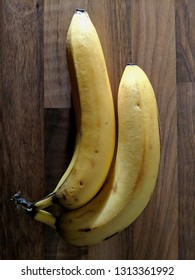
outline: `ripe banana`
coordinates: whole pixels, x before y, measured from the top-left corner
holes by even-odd
[[[121,79],[118,92],[118,139],[115,162],[100,192],[87,204],[80,208],[63,212],[61,216],[57,218],[44,210],[39,210],[34,213],[34,219],[44,223],[54,228],[67,242],[78,246],[85,245],[91,245],[99,243],[108,238],[121,231],[134,221],[142,212],[148,203],[153,192],[155,186],[158,173],[160,158],[160,143],[157,105],[153,89],[145,73],[137,65],[127,65]]]
[[[46,197],[35,204],[37,210],[42,209],[53,204],[54,202],[71,209],[77,208],[85,204],[94,197],[101,187],[106,178],[113,158],[115,145],[115,119],[114,106],[110,84],[104,56],[98,35],[86,11],[82,10],[77,10],[74,15],[70,24],[67,36],[66,46],[67,50],[67,59],[69,68],[72,87],[73,101],[76,117],[77,133],[74,153],[69,166],[59,182],[53,192]]]

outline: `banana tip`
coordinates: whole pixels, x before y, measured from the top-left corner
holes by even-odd
[[[81,13],[85,13],[86,11],[84,9],[78,8],[76,9],[76,13],[79,13],[77,12]]]
[[[127,63],[127,66],[138,66],[134,63]]]

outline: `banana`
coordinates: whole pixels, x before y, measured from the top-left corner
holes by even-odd
[[[34,212],[34,219],[50,226],[60,233],[63,239],[69,243],[77,246],[97,244],[111,237],[124,229],[132,223],[142,212],[148,203],[155,187],[158,174],[160,159],[160,143],[157,105],[154,92],[150,82],[143,70],[138,66],[130,64],[126,66],[121,79],[118,92],[118,138],[115,161],[105,182],[99,193],[87,204],[78,209],[64,211],[62,215],[57,218],[43,210]]]
[[[97,32],[86,11],[82,10],[77,10],[73,16],[67,35],[66,47],[67,51],[67,56],[72,88],[73,101],[76,118],[77,133],[74,153],[71,161],[66,171],[60,180],[53,192],[46,197],[35,203],[36,210],[43,209],[57,202],[64,207],[72,209],[77,208],[85,204],[94,197],[101,187],[108,173],[113,158],[115,146],[115,116],[113,99],[108,75],[104,56],[100,41]]]

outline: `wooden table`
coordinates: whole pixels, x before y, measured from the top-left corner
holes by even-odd
[[[0,204],[1,221],[0,234],[0,259],[195,259],[195,136],[194,132],[195,108],[194,98],[195,88],[195,0],[100,0],[96,1],[76,0],[40,0],[34,1],[0,0],[0,7],[0,165],[0,185],[1,189]],[[134,62],[144,69],[151,81],[155,91],[158,104],[161,130],[161,159],[160,170],[156,189],[148,206],[137,220],[123,232],[99,245],[88,247],[76,247],[68,245],[53,231],[47,227],[33,221],[25,213],[10,202],[10,197],[19,190],[30,200],[35,200],[50,192],[55,186],[71,159],[75,134],[74,115],[71,103],[71,87],[67,68],[65,46],[66,34],[72,17],[76,8],[83,8],[87,10],[98,32],[106,58],[115,104],[120,77],[127,62]]]

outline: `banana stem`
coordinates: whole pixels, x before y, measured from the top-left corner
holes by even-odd
[[[46,197],[44,200],[44,202],[40,201],[41,202],[39,206],[39,202],[35,202],[35,203],[27,201],[26,199],[21,196],[21,192],[18,192],[11,197],[11,200],[14,201],[15,204],[26,211],[34,220],[41,222],[49,226],[54,229],[56,229],[56,217],[52,214],[51,213],[41,209],[51,205],[52,204],[52,197],[54,196]]]
[[[52,205],[53,205],[53,197],[56,195],[52,194],[51,194],[44,198],[38,201],[32,202],[30,202],[26,199],[21,196],[21,192],[19,192],[15,194],[11,197],[12,202],[13,200],[15,204],[21,208],[22,208],[28,212],[37,211],[44,209]]]
[[[48,207],[54,204],[53,199],[55,195],[53,194],[51,194],[46,197],[36,202],[34,205],[36,211],[47,208]]]
[[[39,222],[43,223],[49,226],[54,229],[56,229],[56,218],[50,213],[44,210],[39,210],[35,212],[34,219],[35,220]]]
[[[22,208],[28,212],[32,212],[34,209],[34,203],[32,202],[27,201],[25,198],[21,197],[21,192],[19,192],[15,194],[11,197],[12,202],[13,200],[15,204],[21,208]]]

